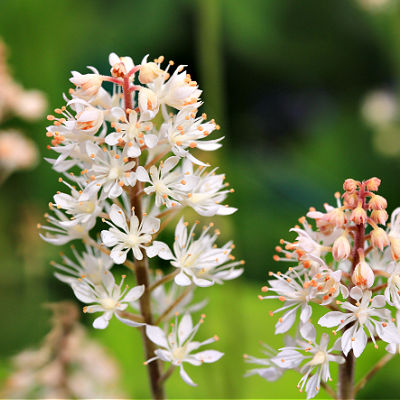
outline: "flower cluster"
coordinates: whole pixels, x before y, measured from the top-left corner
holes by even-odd
[[[287,273],[269,273],[272,279],[260,290],[266,295],[259,295],[260,300],[274,299],[281,303],[277,309],[269,312],[271,316],[280,314],[274,330],[276,334],[288,332],[292,327],[296,328],[296,339],[287,339],[289,345],[281,349],[278,354],[271,354],[260,363],[268,366],[267,371],[256,370],[258,374],[270,380],[279,376],[286,369],[294,369],[304,374],[299,383],[300,391],[305,387],[308,399],[314,397],[321,386],[330,380],[329,363],[343,364],[352,357],[359,358],[369,342],[378,348],[378,341],[387,342],[386,351],[395,353],[400,343],[400,333],[394,322],[394,311],[400,309],[400,207],[392,213],[391,222],[385,227],[388,217],[386,199],[376,193],[380,185],[378,177],[359,182],[349,178],[343,183],[344,194],[336,193],[336,206],[325,204],[325,212],[320,212],[311,207],[306,217],[299,218],[299,224],[291,230],[298,236],[294,242],[282,240],[276,248],[275,260],[290,263]],[[316,345],[316,327],[312,321],[313,303],[326,312],[317,322],[319,326],[334,329],[322,335],[320,345]],[[301,349],[308,352],[310,360],[300,368],[300,363],[307,358],[300,353]],[[327,351],[330,334],[335,340],[333,347]]]
[[[205,303],[190,304],[194,288],[220,284],[241,275],[243,261],[234,261],[232,241],[218,246],[219,230],[210,222],[200,234],[196,232],[197,221],[191,226],[181,217],[176,225],[174,241],[171,245],[156,239],[172,219],[188,207],[203,217],[231,214],[237,210],[224,203],[228,194],[233,191],[224,181],[225,176],[200,159],[197,150],[213,151],[221,147],[221,138],[208,138],[220,128],[213,119],[208,120],[207,115],[198,111],[202,104],[198,85],[181,65],[172,71],[173,61],[163,68],[163,56],[149,63],[146,56],[137,66],[130,57],[120,57],[113,53],[109,57],[111,75],[102,75],[93,66],[86,75],[73,71],[71,81],[75,86],[65,98],[66,103],[47,118],[51,123],[46,134],[50,139],[49,148],[57,155],[47,160],[60,175],[59,181],[67,191],[58,191],[50,205],[50,213],[45,215],[48,224],[39,226],[42,239],[58,246],[80,240],[86,245],[83,253],[74,248],[73,257],[63,256],[62,262],[54,263],[57,278],[70,285],[76,297],[85,304],[84,313],[102,313],[93,323],[94,328],[105,329],[114,315],[122,322],[145,330],[144,343],[149,359],[146,363],[152,370],[151,376],[157,381],[152,383],[153,396],[162,398],[160,385],[166,379],[159,375],[161,361],[180,367],[182,377],[188,384],[194,384],[182,367],[183,361],[195,365],[219,360],[223,353],[209,350],[192,354],[199,346],[215,341],[195,342],[193,338],[200,325],[193,327],[190,313],[199,310]],[[129,288],[124,274],[121,279],[114,276],[114,264],[124,265],[135,274],[136,286]],[[180,324],[176,322],[174,331],[167,336],[168,321],[178,312],[183,315]],[[149,258],[155,266],[168,264],[171,271],[153,274],[149,268]],[[96,235],[96,229],[101,225],[100,235]]]

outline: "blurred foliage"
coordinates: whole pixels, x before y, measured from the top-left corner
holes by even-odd
[[[372,131],[360,117],[360,101],[367,92],[378,87],[397,89],[400,75],[399,2],[385,12],[370,13],[360,8],[356,0],[323,1],[319,0],[202,0],[194,1],[176,0],[120,1],[96,0],[0,0],[0,35],[10,48],[10,63],[16,77],[26,88],[37,88],[47,93],[52,109],[63,103],[61,93],[69,88],[68,78],[71,70],[85,71],[86,65],[94,65],[104,72],[108,70],[107,57],[112,50],[121,55],[131,55],[138,63],[147,52],[153,57],[163,54],[177,63],[188,64],[190,72],[204,90],[205,110],[223,124],[221,132],[226,137],[224,150],[214,155],[236,192],[229,201],[240,210],[227,221],[217,221],[226,240],[233,236],[237,245],[236,255],[247,260],[245,276],[234,283],[202,292],[210,295],[206,322],[201,331],[204,338],[217,332],[221,339],[217,347],[227,354],[219,363],[189,371],[200,385],[195,389],[185,386],[175,375],[166,387],[170,397],[252,398],[301,397],[296,390],[297,377],[289,373],[278,383],[268,383],[257,377],[242,379],[246,366],[241,359],[242,353],[258,354],[258,339],[278,346],[281,338],[273,336],[273,325],[267,315],[268,305],[257,302],[258,287],[265,283],[267,269],[279,269],[272,259],[274,248],[281,237],[294,238],[288,231],[311,205],[320,209],[325,201],[334,202],[333,194],[347,177],[361,179],[376,176],[382,178],[382,193],[388,200],[390,210],[400,204],[398,181],[400,166],[397,158],[386,158],[375,150]],[[0,298],[3,310],[0,349],[0,377],[6,374],[5,359],[29,345],[37,343],[49,329],[48,313],[40,306],[42,302],[71,298],[71,291],[52,277],[49,261],[57,256],[57,249],[40,241],[36,233],[36,224],[58,186],[57,175],[43,162],[34,171],[17,173],[1,188],[0,205]],[[126,391],[139,398],[148,395],[139,333],[114,321],[105,332],[92,332],[111,349],[123,365]],[[389,397],[396,385],[397,360],[378,375],[360,395],[369,398]],[[47,156],[44,120],[28,130],[19,120],[8,123],[18,124],[39,144],[43,156]],[[356,369],[359,376],[378,355],[372,349]]]

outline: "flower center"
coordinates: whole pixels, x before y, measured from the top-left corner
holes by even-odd
[[[110,180],[114,180],[120,178],[122,176],[123,172],[121,168],[117,166],[115,166],[111,168],[109,172],[108,177]]]
[[[117,304],[117,303],[113,298],[109,297],[102,299],[101,302],[102,307],[106,310],[109,311],[114,310]]]
[[[178,347],[173,350],[172,354],[175,360],[182,362],[182,361],[186,355],[186,348],[185,346],[183,347]]]
[[[360,324],[364,324],[368,319],[369,314],[369,310],[366,308],[360,308],[356,315],[358,319]]]
[[[314,356],[310,362],[309,364],[312,365],[318,365],[323,364],[326,360],[326,352],[321,350],[319,350]]]

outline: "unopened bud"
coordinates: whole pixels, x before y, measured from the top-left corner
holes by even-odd
[[[365,210],[359,205],[353,210],[350,218],[354,223],[358,225],[363,224],[367,221],[367,214]]]
[[[381,228],[377,228],[372,230],[371,235],[371,240],[372,246],[378,248],[379,248],[382,252],[384,247],[388,246],[390,244],[389,239],[385,231]]]
[[[344,205],[349,208],[354,208],[357,206],[358,202],[358,197],[356,193],[351,193],[348,192],[344,193]]]
[[[400,258],[400,238],[399,238],[389,235],[390,245],[392,257],[395,261],[398,261]]]
[[[103,78],[98,74],[85,74],[83,75],[74,71],[72,73],[73,77],[69,79],[72,83],[81,88],[81,94],[88,98],[95,96],[98,92],[103,82]]]
[[[327,214],[327,220],[329,223],[338,227],[342,227],[346,222],[346,217],[344,211],[340,208],[335,208]]]
[[[385,198],[379,195],[372,195],[368,203],[368,206],[370,210],[379,210],[386,209],[387,207],[387,202]]]
[[[153,111],[157,109],[158,105],[158,98],[155,92],[147,88],[142,87],[139,92],[139,97],[138,102],[141,114],[147,111]]]
[[[147,84],[151,82],[163,73],[163,72],[154,62],[150,62],[141,66],[139,74],[139,81],[143,84]]]
[[[371,287],[373,285],[374,281],[374,273],[370,266],[363,260],[361,260],[356,266],[352,276],[352,282],[356,285],[360,287],[362,289],[367,289]]]
[[[335,260],[338,261],[345,259],[349,257],[351,251],[351,247],[349,241],[345,235],[342,235],[336,239],[333,245],[332,253]]]
[[[360,182],[356,181],[353,179],[346,179],[343,185],[343,189],[347,192],[354,192],[357,188]]]
[[[366,183],[366,187],[368,191],[377,191],[381,183],[381,180],[378,178],[374,177],[369,179],[368,179]]]
[[[385,211],[387,210],[373,210],[370,216],[372,220],[376,223],[381,225],[385,225],[387,220],[388,220],[388,213]]]

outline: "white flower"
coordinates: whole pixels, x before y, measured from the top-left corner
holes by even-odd
[[[192,175],[199,178],[197,183],[189,193],[181,200],[181,204],[187,206],[191,207],[199,214],[203,216],[225,215],[229,215],[235,212],[238,209],[220,204],[222,202],[226,199],[228,193],[232,192],[234,189],[226,189],[226,185],[224,183],[225,175],[221,174],[216,174],[216,169],[206,173],[204,168],[200,167],[193,173],[193,164],[186,159],[183,164],[183,172],[189,176]]]
[[[376,347],[375,337],[377,334],[383,341],[390,342],[400,343],[400,336],[392,322],[391,314],[389,310],[384,308],[386,303],[384,295],[376,295],[371,302],[372,292],[368,290],[364,292],[358,287],[353,287],[350,292],[350,297],[356,301],[355,305],[346,301],[340,306],[348,312],[333,311],[329,312],[319,319],[318,323],[322,326],[327,327],[332,327],[337,326],[336,331],[348,326],[341,338],[341,343],[343,352],[346,356],[352,348],[355,357],[359,357],[366,347],[367,341],[366,329],[373,343]]]
[[[156,326],[146,325],[146,331],[147,337],[161,348],[154,351],[156,356],[146,361],[148,363],[158,359],[166,362],[170,362],[174,365],[180,367],[180,374],[183,380],[188,384],[192,386],[197,386],[191,379],[183,368],[183,363],[186,362],[196,366],[206,363],[212,363],[218,361],[224,354],[215,350],[207,350],[199,352],[193,354],[192,352],[204,345],[212,343],[216,341],[218,337],[213,337],[202,342],[193,341],[193,339],[203,321],[202,319],[194,328],[190,314],[185,314],[178,323],[177,319],[173,325],[171,333],[167,335],[162,329]]]
[[[103,329],[107,327],[110,320],[115,313],[125,310],[130,302],[135,301],[142,296],[144,289],[144,285],[136,286],[128,291],[128,287],[122,288],[125,276],[123,276],[119,285],[116,284],[112,273],[106,271],[102,276],[102,285],[95,285],[87,278],[75,282],[71,284],[73,290],[75,295],[80,301],[89,305],[84,308],[84,312],[92,313],[99,312],[103,312],[103,315],[95,319],[93,323],[93,327],[99,329]],[[137,326],[144,325],[140,323],[130,322]]]
[[[211,235],[208,233],[211,225],[204,229],[199,238],[195,239],[194,231],[196,227],[194,224],[188,233],[187,225],[182,217],[178,223],[175,230],[175,241],[173,247],[174,253],[171,252],[167,245],[161,242],[155,241],[148,251],[149,258],[155,255],[167,260],[171,260],[171,265],[179,269],[179,273],[175,277],[175,283],[180,286],[187,286],[193,283],[198,286],[203,287],[210,286],[216,283],[222,284],[224,280],[229,280],[234,279],[242,273],[243,269],[235,269],[236,266],[242,264],[242,262],[230,262],[235,258],[230,254],[233,247],[232,242],[229,242],[220,248],[215,247],[215,242],[218,236],[217,233]]]
[[[100,214],[103,208],[103,203],[98,199],[97,195],[99,187],[95,186],[89,186],[79,191],[74,187],[64,181],[63,181],[71,190],[71,195],[61,192],[54,195],[54,200],[57,208],[65,210],[66,214],[71,215],[71,219],[60,223],[65,226],[78,224],[79,223],[84,224],[89,222],[89,220],[94,219]]]
[[[203,140],[206,138],[216,129],[216,125],[214,121],[206,122],[204,124],[204,113],[201,117],[196,117],[197,108],[193,106],[187,106],[180,111],[161,126],[160,131],[161,137],[166,137],[171,147],[172,152],[176,155],[182,158],[186,157],[194,163],[205,166],[205,164],[193,156],[189,151],[189,149],[199,148],[200,150],[211,151],[215,150],[223,146],[219,143],[224,137],[212,140]]]
[[[385,350],[390,353],[393,354],[400,353],[400,344],[396,343],[390,343],[386,346]],[[399,334],[400,336],[400,312],[398,309],[396,312],[396,327]]]
[[[273,363],[271,359],[276,356],[277,352],[269,346],[263,343],[263,353],[268,357],[264,358],[257,358],[246,354],[244,357],[246,363],[259,364],[263,368],[256,368],[246,371],[245,377],[251,376],[256,374],[268,381],[275,381],[280,378],[285,371],[285,369],[280,367]]]
[[[298,369],[304,360],[310,360],[301,366],[300,371],[303,375],[299,382],[298,387],[301,392],[305,388],[307,395],[307,399],[315,397],[319,391],[321,381],[326,382],[331,379],[329,367],[329,363],[332,362],[340,364],[346,360],[341,356],[331,352],[340,350],[340,345],[338,340],[331,349],[328,349],[329,338],[328,334],[323,333],[319,345],[315,344],[315,336],[310,341],[305,341],[298,339],[296,341],[297,346],[290,346],[282,348],[278,354],[271,360],[281,368],[290,369]]]
[[[134,64],[132,58],[127,56],[123,57],[119,57],[118,55],[114,53],[110,53],[109,58],[109,62],[111,66],[110,70],[112,75],[116,77],[123,77],[128,73],[134,68]],[[133,76],[130,78],[133,79]]]
[[[191,80],[190,76],[183,70],[184,66],[179,66],[169,79],[165,79],[169,76],[165,73],[160,75],[146,85],[154,92],[155,92],[158,98],[159,104],[164,104],[175,108],[179,110],[188,105],[197,103],[201,94],[201,90],[199,90],[196,82]],[[166,73],[168,70],[168,66],[165,71]],[[156,64],[160,67],[159,63]]]
[[[63,264],[53,262],[52,265],[63,273],[56,272],[55,275],[59,280],[69,284],[76,282],[76,278],[87,278],[94,285],[101,285],[103,281],[103,275],[112,267],[113,263],[112,259],[107,255],[95,248],[86,245],[85,251],[80,256],[74,247],[72,251],[76,260],[75,262],[70,258],[64,255],[62,255]]]
[[[391,218],[391,222],[390,227],[388,230],[388,237],[390,242],[390,246],[393,259],[396,261],[400,258],[400,207],[395,209],[392,213]]]
[[[385,290],[384,294],[388,303],[389,304],[397,308],[397,310],[400,310],[400,264],[392,262],[388,271],[390,275],[387,281],[387,286]]]
[[[141,165],[137,169],[137,179],[140,181],[149,183],[150,185],[146,186],[144,190],[146,194],[155,193],[155,203],[157,207],[164,205],[168,208],[180,205],[178,200],[186,196],[187,192],[191,190],[197,182],[198,178],[192,175],[186,175],[178,168],[172,171],[176,166],[180,160],[179,157],[173,156],[168,158],[165,162],[161,162],[159,167],[151,166],[149,171],[150,175]]]
[[[111,222],[106,221],[112,227],[108,230],[103,230],[101,233],[101,237],[104,244],[108,247],[113,247],[110,256],[116,264],[121,264],[125,262],[127,254],[131,249],[136,260],[142,260],[143,256],[141,248],[147,249],[145,245],[150,243],[152,239],[152,234],[156,233],[160,227],[160,220],[150,216],[144,216],[140,224],[137,216],[133,214],[130,218],[129,228],[127,223],[125,213],[121,208],[114,204],[111,207],[109,215],[110,215]]]
[[[117,107],[112,109],[113,118],[120,122],[111,122],[116,132],[111,132],[105,139],[106,143],[110,145],[124,144],[125,146],[126,156],[134,158],[141,156],[141,147],[146,146],[149,148],[153,148],[157,143],[158,137],[150,132],[152,129],[152,123],[143,121],[136,111],[131,111],[129,114],[128,121],[126,120],[125,111]]]
[[[45,226],[39,225],[39,228],[48,231],[44,234],[40,233],[40,237],[47,242],[56,245],[62,245],[67,243],[72,240],[81,239],[86,239],[90,230],[92,229],[96,221],[95,219],[90,219],[85,223],[79,223],[71,225],[69,224],[70,220],[64,213],[57,209],[53,209],[55,216],[44,214],[47,220],[51,226]]]
[[[77,90],[74,91],[74,95],[85,100],[89,100],[93,97],[97,95],[101,86],[103,81],[103,77],[99,73],[96,68],[92,67],[88,67],[94,73],[88,74],[81,74],[76,71],[72,71],[72,78],[69,79],[73,84],[77,86]]]
[[[303,326],[308,322],[312,314],[312,308],[308,303],[314,298],[316,285],[311,284],[307,276],[305,276],[305,282],[297,273],[293,268],[290,268],[291,275],[278,273],[278,274],[270,272],[270,276],[273,276],[277,279],[268,281],[270,288],[265,287],[265,291],[271,291],[276,293],[275,295],[259,296],[260,299],[278,299],[283,302],[283,306],[270,313],[271,316],[276,313],[287,310],[279,319],[275,327],[275,334],[285,333],[292,327],[296,319],[298,309],[300,309],[300,321]]]
[[[138,106],[140,111],[141,119],[145,121],[152,119],[158,114],[159,108],[159,104],[157,96],[153,91],[145,87],[141,87],[139,91],[138,100]]]
[[[87,141],[87,153],[93,161],[87,173],[91,180],[92,180],[91,185],[95,185],[98,187],[102,187],[102,195],[113,199],[120,196],[123,191],[123,186],[134,186],[136,183],[136,173],[132,171],[132,170],[135,165],[135,161],[129,161],[124,151],[121,153],[117,150],[103,150],[98,146]]]

